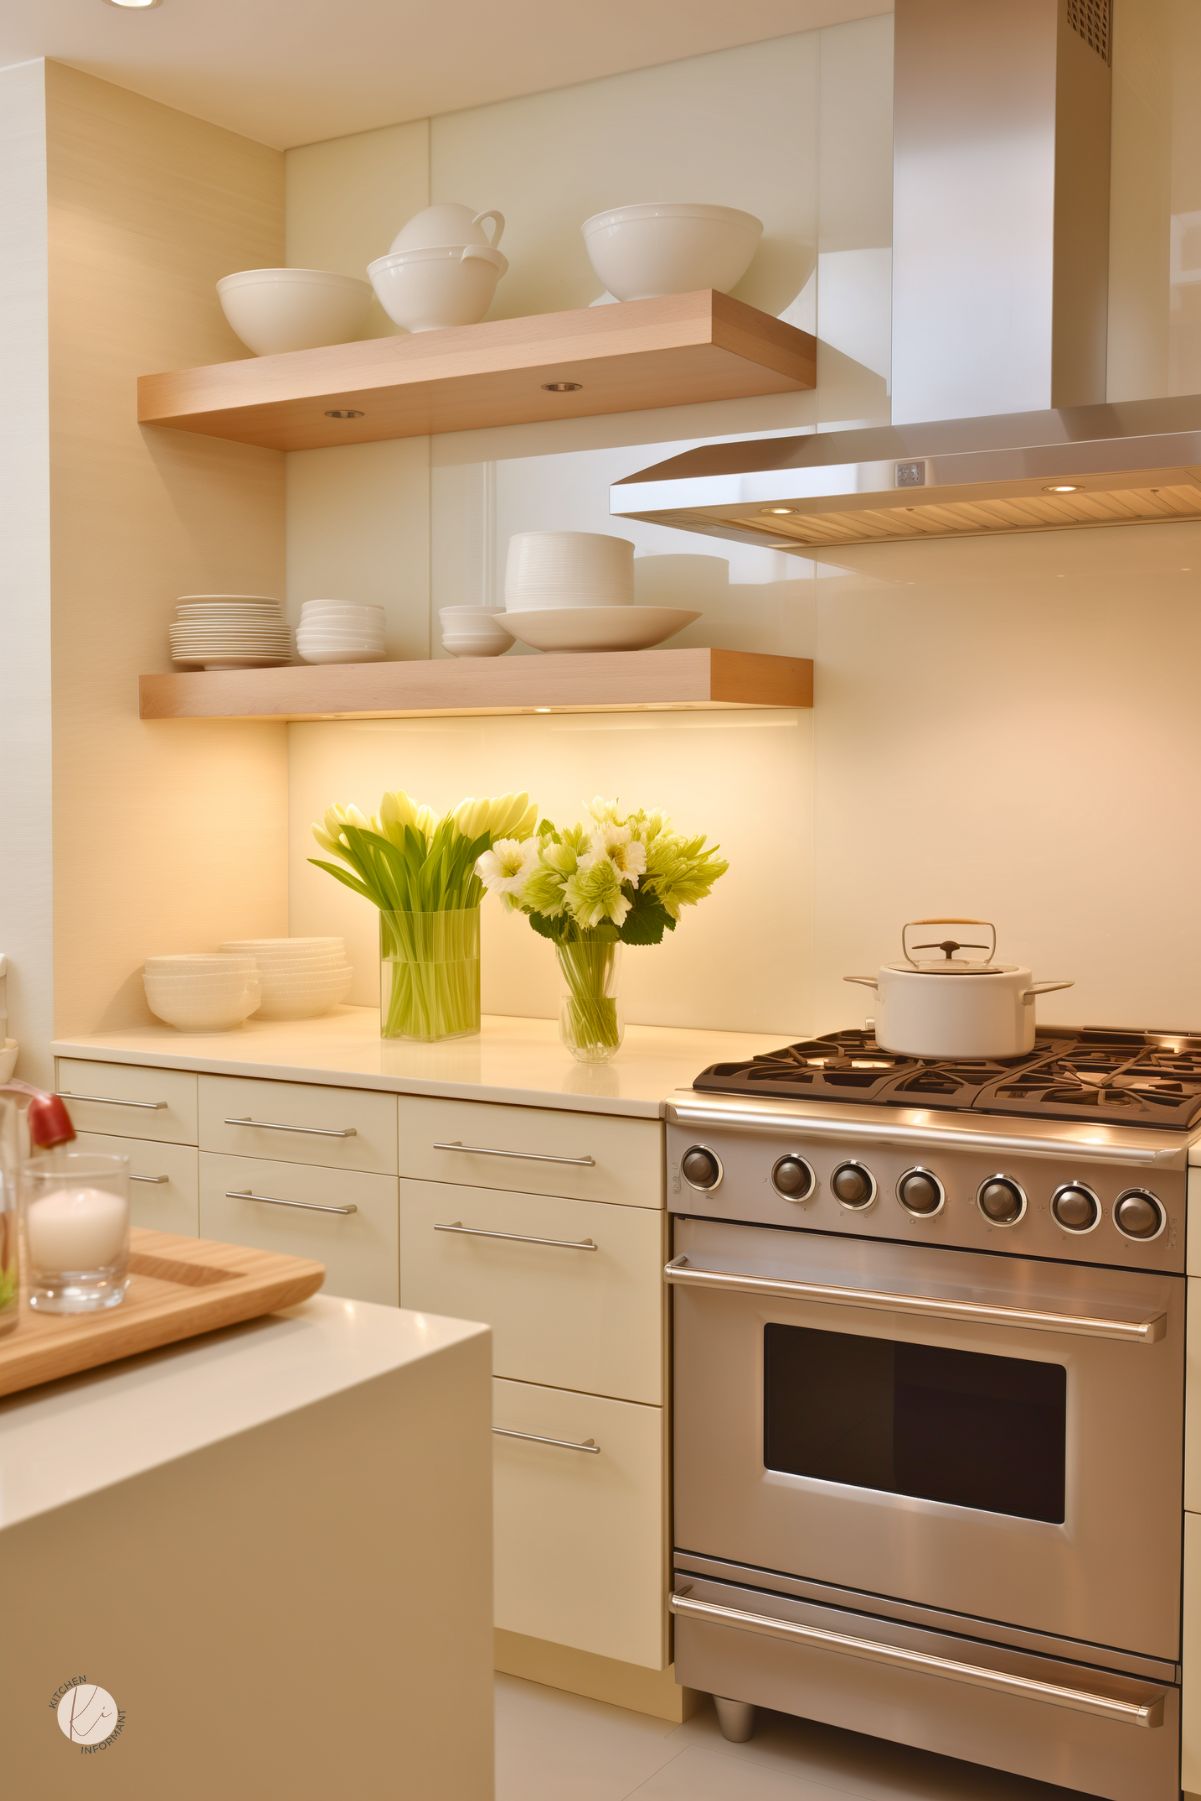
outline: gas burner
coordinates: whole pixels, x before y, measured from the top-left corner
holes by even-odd
[[[697,1078],[693,1087],[704,1091],[921,1107],[939,1110],[970,1110],[1135,1125],[1186,1128],[1201,1117],[1201,1036],[1086,1028],[1078,1031],[1052,1028],[1041,1034],[1032,1052],[1016,1060],[926,1060],[895,1055],[880,1048],[869,1031],[847,1030],[790,1045],[747,1061],[712,1065]]]

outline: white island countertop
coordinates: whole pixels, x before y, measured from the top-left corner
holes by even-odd
[[[294,1309],[203,1336],[0,1399],[0,1531],[398,1371],[486,1333],[484,1326],[399,1309],[319,1295]]]
[[[428,1044],[379,1038],[379,1014],[373,1009],[343,1007],[317,1020],[250,1023],[232,1032],[193,1035],[156,1025],[64,1040],[51,1047],[58,1056],[426,1095],[493,1101],[638,1117],[658,1117],[668,1094],[691,1083],[708,1064],[749,1057],[787,1043],[790,1035],[739,1033],[629,1025],[621,1050],[608,1064],[586,1064],[573,1059],[562,1044],[554,1021],[486,1015],[480,1034]]]

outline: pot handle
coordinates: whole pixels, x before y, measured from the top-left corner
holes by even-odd
[[[494,249],[498,247],[506,222],[503,214],[495,209],[489,209],[477,213],[472,220],[472,226],[483,226],[485,221],[493,221],[495,225],[494,234],[490,238],[485,230],[484,235],[489,246]]]
[[[1022,995],[1022,1001],[1024,1005],[1032,1005],[1036,996],[1045,993],[1052,992],[1068,988],[1074,985],[1074,979],[1037,982],[1032,984]]]
[[[843,980],[848,983],[856,984],[865,986],[874,990],[878,990],[878,979],[869,977],[857,976],[844,976]]]

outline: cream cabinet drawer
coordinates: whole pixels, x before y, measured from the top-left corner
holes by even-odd
[[[200,1085],[200,1144],[202,1150],[392,1175],[396,1172],[396,1098],[391,1095],[338,1087],[265,1080],[204,1076]]]
[[[403,1176],[654,1208],[663,1206],[661,1122],[504,1104],[402,1096],[399,1105],[399,1168]]]
[[[200,1236],[310,1258],[326,1265],[325,1293],[394,1305],[399,1301],[397,1187],[395,1178],[202,1152],[200,1158]]]
[[[1185,1507],[1201,1515],[1201,1280],[1190,1278],[1188,1282],[1186,1341],[1187,1346],[1185,1398],[1186,1402],[1184,1479]]]
[[[656,1404],[663,1395],[663,1279],[665,1216],[658,1211],[401,1179],[401,1304],[408,1308],[487,1322],[493,1330],[494,1370],[498,1376]]]
[[[75,1148],[125,1156],[129,1159],[131,1219],[133,1226],[192,1237],[199,1234],[198,1207],[198,1153],[196,1147],[83,1132],[77,1134]]]
[[[197,1076],[189,1072],[77,1059],[57,1060],[57,1089],[66,1099],[76,1130],[193,1145],[197,1143]]]
[[[1182,1756],[1181,1787],[1191,1793],[1201,1793],[1201,1517],[1186,1512],[1184,1526],[1183,1646],[1182,1655]]]
[[[663,1412],[659,1409],[497,1379],[493,1385],[495,1561],[495,1624],[500,1628],[655,1669],[666,1667],[666,1555]]]

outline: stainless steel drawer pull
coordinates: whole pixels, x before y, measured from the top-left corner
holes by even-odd
[[[282,1123],[266,1122],[247,1117],[236,1117],[223,1120],[226,1125],[246,1127],[263,1130],[346,1139],[357,1135],[357,1128],[321,1128]]]
[[[269,1196],[247,1191],[225,1191],[226,1198],[251,1201],[258,1203],[338,1215],[352,1215],[358,1211],[356,1204],[339,1205],[310,1202]]]
[[[592,1156],[574,1157],[470,1145],[457,1141],[435,1141],[432,1148],[440,1151],[457,1152],[470,1155],[542,1162],[577,1167],[595,1167],[595,1160]]]
[[[128,1179],[132,1182],[160,1185],[166,1184],[170,1181],[167,1174],[150,1175],[131,1173]]]
[[[584,1441],[573,1441],[493,1426],[492,1431],[495,1435],[596,1455],[600,1454],[601,1447],[592,1439]]]
[[[830,1650],[876,1663],[905,1668],[979,1687],[1146,1728],[1162,1726],[1163,1695],[1146,1702],[1129,1702],[1088,1691],[1063,1686],[892,1645],[673,1594],[669,1601],[670,1611],[678,1616],[711,1620],[741,1631],[784,1640],[801,1640]]]
[[[98,1104],[118,1106],[143,1110],[167,1110],[168,1103],[164,1101],[143,1101],[114,1097],[94,1096],[59,1090],[59,1097],[69,1100]]]
[[[544,1246],[595,1251],[599,1248],[590,1237],[583,1240],[567,1240],[468,1227],[459,1222],[443,1223],[435,1222],[433,1230],[477,1237]]]
[[[814,1301],[825,1304],[881,1311],[908,1316],[955,1320],[1146,1344],[1163,1338],[1167,1317],[1161,1313],[1138,1319],[1070,1314],[939,1297],[802,1282],[691,1267],[685,1255],[668,1262],[664,1274],[669,1284],[729,1292]]]

